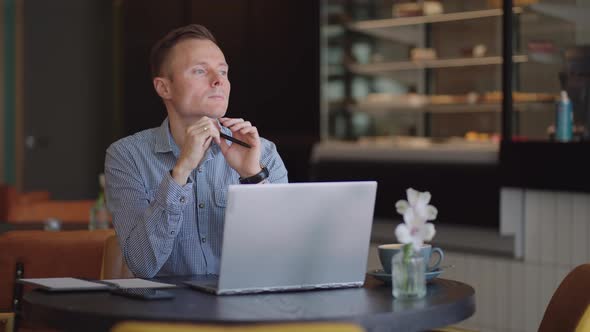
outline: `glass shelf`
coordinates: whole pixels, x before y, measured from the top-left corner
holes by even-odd
[[[472,57],[464,58],[442,59],[407,61],[384,62],[380,63],[362,64],[353,64],[347,65],[350,71],[356,74],[363,74],[367,75],[372,74],[377,75],[386,72],[435,68],[465,67],[472,66],[495,65],[502,64],[502,56],[488,56],[486,57]],[[513,63],[523,63],[528,61],[528,55],[513,55]]]
[[[371,20],[367,20],[350,23],[346,25],[349,30],[377,37],[407,44],[412,44],[421,38],[421,25],[432,23],[438,23],[458,21],[494,17],[501,17],[503,12],[502,9],[487,9],[471,11],[439,14],[434,15]],[[513,7],[513,14],[520,14],[524,10],[520,7]]]
[[[376,115],[380,114],[399,113],[460,113],[501,112],[502,106],[500,103],[463,103],[451,104],[429,105],[419,106],[415,107],[409,106],[393,105],[385,103],[361,103],[356,105],[352,105],[347,108],[351,111],[358,112],[364,112]],[[521,112],[537,112],[550,111],[555,109],[555,102],[523,102],[514,104],[514,111]]]
[[[351,23],[347,25],[350,29],[357,31],[362,31],[367,32],[371,30],[383,28],[397,27],[411,25],[417,25],[431,23],[436,23],[454,21],[474,19],[489,17],[501,17],[504,12],[500,9],[486,9],[484,10],[480,10],[463,12],[447,13],[431,15],[385,19],[373,20],[368,20]],[[522,7],[513,7],[513,13],[518,14],[522,13]]]

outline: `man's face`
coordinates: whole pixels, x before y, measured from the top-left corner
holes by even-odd
[[[218,118],[223,116],[227,110],[230,91],[230,83],[228,77],[228,66],[222,52],[216,44],[209,40],[193,39],[186,39],[175,45],[169,54],[163,69],[164,76],[168,78],[170,91],[168,98],[163,98],[171,105],[178,116],[186,119],[205,116],[212,118]]]

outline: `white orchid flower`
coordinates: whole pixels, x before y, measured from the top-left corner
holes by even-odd
[[[404,200],[400,200],[395,203],[396,208],[397,212],[402,215],[403,215],[408,208],[409,208],[409,204],[408,201]]]
[[[438,210],[433,206],[428,204],[431,198],[431,194],[428,192],[421,192],[417,191],[412,188],[408,188],[406,192],[407,193],[408,203],[414,210],[420,218],[424,218],[426,220],[435,220],[437,216]]]
[[[434,236],[436,232],[433,223],[415,223],[413,224],[403,223],[396,226],[395,233],[397,238],[399,242],[404,244],[411,243],[416,251],[420,249],[424,242],[425,241],[430,241]]]
[[[397,212],[403,215],[404,223],[397,226],[395,232],[397,239],[402,243],[412,243],[415,250],[419,250],[424,241],[429,241],[435,236],[435,228],[433,224],[426,221],[431,220],[435,220],[438,212],[434,206],[427,204],[430,202],[431,196],[429,192],[419,192],[409,187],[406,192],[408,200],[401,200],[395,203]]]

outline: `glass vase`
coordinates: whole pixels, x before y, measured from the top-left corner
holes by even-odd
[[[416,299],[423,298],[426,294],[425,263],[423,256],[419,253],[414,252],[414,250],[409,249],[407,250],[402,250],[392,257],[392,293],[395,298],[402,299]]]
[[[89,230],[109,229],[110,225],[110,221],[109,212],[105,206],[95,206],[90,210],[90,217]]]

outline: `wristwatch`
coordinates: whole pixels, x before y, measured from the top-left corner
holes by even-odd
[[[258,173],[252,176],[244,178],[240,177],[238,181],[242,184],[255,184],[259,183],[263,181],[269,177],[269,172],[267,168],[268,167],[262,166],[262,170]]]

